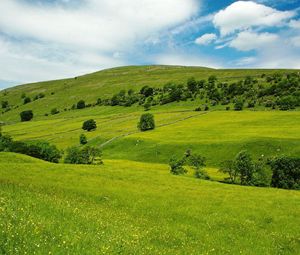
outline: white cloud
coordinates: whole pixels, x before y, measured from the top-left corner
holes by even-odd
[[[264,33],[257,33],[250,31],[243,31],[238,34],[236,38],[231,41],[229,45],[230,46],[237,49],[242,51],[246,51],[265,48],[269,47],[279,39],[278,35],[266,32]]]
[[[293,46],[298,47],[300,47],[300,36],[294,36],[296,37],[292,37],[290,40]]]
[[[291,20],[289,24],[291,28],[292,27],[293,28],[300,29],[300,20]]]
[[[207,33],[209,34],[205,34],[201,36],[195,40],[195,43],[201,45],[207,45],[216,40],[217,39],[217,35],[212,33]]]
[[[177,54],[172,53],[168,54],[165,54],[157,56],[154,60],[155,64],[170,65],[191,66],[211,67],[212,68],[221,68],[221,64],[218,60],[213,58],[214,57],[199,56],[195,56],[188,54]]]
[[[223,36],[230,34],[236,31],[243,30],[253,27],[258,26],[275,26],[282,25],[282,23],[291,18],[296,14],[292,11],[279,11],[270,7],[250,1],[237,1],[230,5],[226,8],[218,12],[214,17],[213,22],[214,26],[218,28]]]
[[[189,20],[199,9],[199,1],[195,0],[132,0],[128,1],[120,0],[85,0],[72,5],[71,1],[57,2],[53,5],[40,2],[35,4],[20,0],[0,0],[0,31],[7,39],[0,38],[3,47],[0,53],[0,78],[8,80],[16,80],[24,82],[73,76],[80,74],[127,63],[124,59],[125,53],[134,50],[135,44],[161,31],[166,30]]]

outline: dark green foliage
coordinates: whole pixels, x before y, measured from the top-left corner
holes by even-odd
[[[4,109],[8,107],[9,105],[8,101],[2,101],[1,104],[2,109]]]
[[[100,149],[99,148],[86,146],[82,149],[77,147],[72,147],[67,150],[67,154],[65,158],[64,162],[70,164],[101,164],[103,163],[101,159],[102,153]]]
[[[187,173],[187,170],[183,167],[185,163],[185,159],[177,159],[174,157],[173,156],[170,160],[169,164],[170,166],[170,170],[171,174],[177,175],[181,175]]]
[[[98,98],[96,104],[97,105],[101,105],[102,103],[102,102],[101,98]]]
[[[92,119],[88,120],[83,123],[82,129],[87,131],[91,131],[96,129],[97,128],[96,121]]]
[[[45,94],[44,93],[40,93],[36,95],[33,99],[33,101],[40,99],[45,97]]]
[[[237,111],[239,111],[243,110],[244,104],[244,102],[240,99],[239,99],[235,102],[234,106],[234,110]]]
[[[23,104],[27,104],[31,102],[31,98],[29,97],[25,97],[23,101]]]
[[[86,136],[83,134],[81,134],[79,140],[80,140],[80,144],[83,145],[87,144],[88,141],[87,140]]]
[[[271,161],[270,164],[273,173],[272,177],[272,181],[271,185],[274,187],[286,189],[300,189],[300,158],[286,157],[280,157]]]
[[[21,99],[24,99],[26,96],[27,95],[23,92],[21,96]]]
[[[197,107],[196,109],[195,107],[195,111],[201,111],[201,107]]]
[[[285,96],[281,98],[278,99],[277,102],[276,102],[279,107],[280,110],[287,110],[294,109],[296,107],[297,103],[297,102],[296,98],[290,95],[289,96]]]
[[[194,168],[195,172],[194,174],[196,178],[202,179],[206,179],[206,180],[210,179],[210,178],[206,172],[205,172],[203,168],[206,166],[205,163],[206,159],[200,155],[198,154],[190,154],[192,155],[188,156],[188,160],[187,160],[189,165],[193,168]]]
[[[56,109],[58,108],[54,108],[51,110],[51,114],[54,115],[59,113],[60,112]]]
[[[77,102],[76,108],[79,109],[83,109],[87,106],[86,105],[84,100],[81,100]]]
[[[55,163],[58,163],[60,158],[61,158],[61,152],[57,149],[55,145],[50,145],[48,142],[44,141],[37,141],[28,143],[16,141],[13,141],[12,137],[6,136],[1,136],[0,139],[0,151],[6,151],[18,153],[41,159],[47,161]]]
[[[25,111],[24,111],[20,113],[20,117],[22,122],[29,121],[33,118],[33,114],[32,110],[27,110]]]
[[[148,86],[144,86],[140,91],[140,94],[144,95],[146,97],[152,96],[154,92],[154,89]]]
[[[193,94],[197,92],[198,88],[198,84],[194,77],[193,77],[189,79],[188,79],[187,83],[187,87],[189,91]]]
[[[154,117],[152,114],[148,113],[144,114],[140,117],[140,120],[138,124],[138,128],[142,131],[153,130],[155,128],[155,124]]]
[[[235,165],[235,161],[233,160],[227,160],[223,162],[222,162],[221,166],[219,170],[221,172],[229,175],[229,179],[230,183],[236,183],[237,178],[239,174]]]
[[[240,176],[240,180],[242,185],[251,185],[252,183],[252,179],[255,168],[250,155],[245,151],[240,151],[242,152],[238,153],[235,159],[235,164],[236,170],[239,174]]]

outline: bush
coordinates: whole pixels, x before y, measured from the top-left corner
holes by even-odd
[[[84,100],[81,100],[77,102],[76,108],[79,109],[83,109],[87,106],[86,105]]]
[[[96,121],[92,119],[88,120],[83,123],[82,129],[87,131],[91,131],[96,129],[97,128]]]
[[[87,144],[87,142],[88,142],[86,137],[83,133],[82,135],[81,133],[80,137],[79,141],[80,139],[80,144],[83,145]]]
[[[29,97],[25,97],[23,101],[23,104],[27,104],[31,102],[31,98]]]
[[[59,113],[60,112],[56,109],[58,108],[54,108],[51,110],[51,114],[54,115]]]
[[[274,187],[286,189],[300,189],[300,158],[286,157],[281,157],[275,159],[270,162],[270,164],[272,171],[273,172],[271,185]]]
[[[195,111],[201,111],[201,107],[197,107],[196,109],[195,107]]]
[[[195,172],[194,174],[196,178],[203,179],[207,180],[210,179],[210,178],[206,172],[202,169],[206,166],[205,163],[206,159],[200,155],[196,154],[190,154],[190,156],[188,156],[188,160],[189,164],[193,169],[194,167]]]
[[[90,147],[88,146],[82,149],[81,149],[77,147],[72,147],[67,150],[67,154],[65,159],[64,162],[70,164],[101,164],[103,163],[101,159],[102,153],[100,149],[94,147]]]
[[[240,151],[242,152],[238,153],[235,159],[235,164],[236,170],[239,174],[240,176],[240,180],[242,185],[252,185],[253,175],[253,174],[255,170],[254,165],[250,156],[247,152],[248,151]]]
[[[2,101],[1,103],[2,109],[4,109],[8,107],[9,105],[8,101]]]
[[[153,130],[155,128],[155,124],[154,117],[152,114],[148,113],[147,114],[143,114],[140,118],[140,120],[138,124],[138,128],[142,131]]]
[[[33,114],[32,110],[26,110],[28,111],[24,111],[20,113],[20,117],[22,122],[29,121],[33,118]]]
[[[244,102],[241,100],[237,100],[235,104],[234,105],[234,110],[237,111],[242,111],[244,106]]]
[[[177,159],[174,157],[173,156],[170,160],[169,164],[170,166],[170,173],[176,175],[181,175],[187,173],[187,171],[183,166],[185,162],[185,160],[183,159]]]

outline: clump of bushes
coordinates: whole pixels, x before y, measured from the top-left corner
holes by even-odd
[[[81,134],[79,138],[79,141],[81,145],[84,145],[88,143],[86,136],[83,134]]]
[[[33,117],[34,116],[32,110],[25,110],[27,111],[22,111],[20,114],[21,121],[23,122],[30,121]]]
[[[199,154],[195,154],[188,150],[182,157],[178,158],[174,156],[170,159],[169,163],[170,169],[170,173],[176,175],[182,175],[187,173],[188,171],[185,167],[185,166],[189,166],[194,169],[194,175],[196,178],[208,180],[211,178],[209,176],[204,169],[206,165],[205,163],[206,159],[200,155]]]
[[[148,113],[145,113],[147,114],[143,114],[140,118],[140,121],[138,123],[138,128],[142,131],[146,131],[155,129],[155,125],[154,116],[152,114]]]
[[[37,141],[27,142],[13,141],[13,139],[9,136],[5,135],[5,136],[1,135],[0,138],[0,151],[13,152],[27,155],[33,157],[41,159],[47,161],[55,163],[58,163],[62,155],[62,152],[57,149],[55,145],[52,145],[45,141]]]
[[[82,126],[82,129],[88,131],[96,130],[97,126],[96,121],[92,119],[85,121]]]
[[[64,162],[70,164],[90,164],[88,165],[95,164],[103,164],[103,162],[101,159],[102,153],[100,149],[95,147],[85,146],[87,147],[82,148],[76,147],[72,147],[67,150],[67,153]]]

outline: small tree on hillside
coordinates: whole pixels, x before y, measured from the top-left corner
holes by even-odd
[[[243,185],[252,185],[253,177],[253,175],[255,171],[254,165],[252,161],[251,156],[246,152],[248,151],[240,151],[242,152],[238,153],[235,159],[235,163],[236,171],[239,173],[242,186]]]
[[[23,101],[23,104],[27,104],[31,102],[31,98],[29,97],[25,97]]]
[[[195,169],[195,177],[201,179],[209,179],[209,177],[206,172],[205,172],[203,168],[206,166],[205,163],[205,158],[198,154],[191,154],[189,157],[188,161],[190,166]]]
[[[229,175],[229,180],[231,183],[235,183],[238,176],[239,175],[235,166],[235,161],[233,160],[227,160],[221,163],[221,168],[218,170],[221,172]]]
[[[76,109],[77,108],[78,109],[82,109],[86,107],[85,101],[83,100],[79,100],[81,101],[78,101]]]
[[[155,124],[154,117],[152,114],[148,113],[147,114],[143,114],[140,118],[140,120],[138,124],[138,128],[142,131],[153,130],[155,128]]]
[[[187,82],[187,87],[189,91],[193,94],[196,92],[197,92],[198,88],[198,84],[196,80],[194,79],[196,78],[191,77],[193,78],[189,78]]]
[[[175,175],[181,175],[187,173],[187,170],[183,167],[185,163],[185,158],[181,159],[177,159],[176,157],[172,157],[170,160],[169,164],[170,166],[170,172]]]
[[[87,131],[91,131],[96,129],[97,128],[96,121],[92,119],[88,120],[83,123],[82,129]]]
[[[2,109],[4,109],[8,107],[9,105],[8,101],[2,101],[1,103]]]
[[[33,118],[33,114],[32,110],[26,110],[28,111],[24,111],[20,113],[20,117],[22,122],[29,121]]]
[[[87,144],[87,142],[88,142],[86,137],[83,133],[82,135],[81,133],[80,137],[79,141],[80,139],[80,144],[83,145]]]

